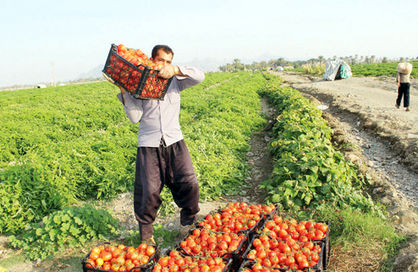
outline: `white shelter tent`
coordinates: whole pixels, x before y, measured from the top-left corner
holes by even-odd
[[[336,79],[344,79],[352,77],[352,74],[350,66],[344,61],[342,60],[332,60],[327,62],[324,74],[324,79],[332,81]]]

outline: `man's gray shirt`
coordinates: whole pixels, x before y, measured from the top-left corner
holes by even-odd
[[[183,66],[178,66],[182,74],[187,75],[187,77],[179,76],[175,76],[171,82],[163,101],[157,100],[146,100],[136,99],[126,92],[123,96],[125,103],[123,106],[127,116],[132,123],[140,122],[138,137],[138,141],[139,147],[158,147],[161,139],[163,137],[167,146],[168,146],[183,139],[179,121],[180,105],[180,92],[185,89],[193,86],[203,81],[205,77],[204,73],[196,68]],[[122,103],[122,95],[118,93],[117,96]]]

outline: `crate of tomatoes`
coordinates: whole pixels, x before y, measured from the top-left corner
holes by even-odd
[[[163,100],[172,79],[165,79],[158,76],[159,70],[163,67],[154,63],[139,49],[128,48],[122,44],[117,45],[112,44],[104,67],[102,72],[106,79],[115,84],[122,87],[130,93],[134,98],[141,99],[152,99]]]
[[[196,229],[190,231],[188,236],[183,239],[179,244],[178,251],[185,255],[205,257],[215,257],[230,258],[242,254],[246,247],[248,240],[248,235],[244,233],[233,233],[215,232],[205,229],[196,228]]]
[[[152,268],[159,256],[158,249],[156,246],[148,245],[142,242],[138,247],[126,246],[122,244],[116,245],[104,244],[95,246],[85,257],[82,261],[83,272],[103,272],[116,271],[139,272],[147,271]]]
[[[311,241],[303,242],[294,239],[289,236],[284,240],[280,237],[273,238],[265,233],[261,234],[253,237],[249,246],[243,256],[243,262],[248,261],[253,264],[251,271],[257,272],[267,268],[272,271],[276,270],[285,271],[296,271],[300,270],[305,271],[324,271],[323,265],[324,243],[320,241]]]
[[[288,237],[305,242],[309,241],[316,242],[322,242],[324,245],[323,261],[322,259],[324,269],[326,269],[329,263],[330,255],[330,221],[320,221],[316,222],[312,221],[297,221],[291,218],[287,218],[276,209],[276,212],[268,218],[260,229],[261,232],[266,233],[274,237],[278,237],[282,239],[286,239]]]
[[[150,272],[228,272],[232,270],[232,259],[227,259],[219,257],[207,257],[191,256],[185,255],[178,251],[172,250],[165,256],[160,257]]]
[[[213,231],[223,232],[242,233],[252,234],[262,225],[266,217],[270,216],[275,207],[273,204],[269,205],[264,205],[258,204],[256,205],[243,202],[238,202],[234,203],[230,202],[224,207],[207,215],[203,220],[197,223],[197,227],[204,228]]]

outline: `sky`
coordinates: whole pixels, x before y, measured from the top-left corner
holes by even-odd
[[[0,9],[0,50],[1,54],[0,77],[0,87],[18,84],[36,84],[42,82],[63,81],[75,79],[84,73],[103,65],[112,43],[140,49],[149,55],[154,44],[168,44],[174,51],[173,64],[201,65],[205,63],[215,67],[228,63],[237,58],[246,63],[283,57],[288,60],[304,60],[321,56],[325,57],[358,55],[394,58],[418,56],[418,0],[369,0],[333,1],[231,0],[190,1],[182,0],[130,0],[124,1],[90,0],[39,0],[35,1],[3,0]]]

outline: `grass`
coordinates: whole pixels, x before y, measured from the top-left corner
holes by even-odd
[[[333,250],[331,265],[330,269],[340,269],[334,271],[360,271],[359,268],[363,271],[391,271],[394,258],[402,245],[406,241],[407,237],[397,233],[389,220],[378,217],[370,213],[365,213],[349,208],[338,210],[325,206],[316,210],[316,217],[321,220],[327,220],[331,222],[331,232],[330,237]],[[371,270],[364,270],[369,267]],[[345,270],[340,270],[345,266]],[[348,264],[346,260],[350,260]]]

